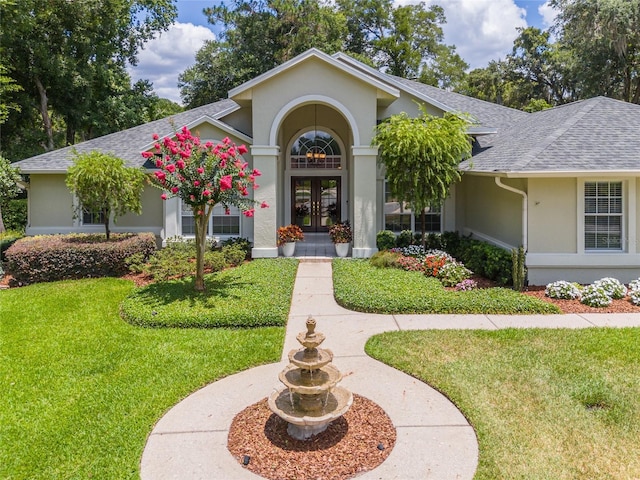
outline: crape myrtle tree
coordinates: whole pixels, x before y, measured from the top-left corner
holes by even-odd
[[[376,127],[376,133],[371,144],[379,146],[379,158],[386,170],[386,177],[391,194],[400,200],[409,203],[416,212],[422,212],[422,239],[425,246],[425,209],[432,204],[439,204],[448,196],[450,186],[461,178],[461,173],[458,167],[460,161],[471,155],[471,139],[466,132],[469,120],[460,115],[446,113],[443,117],[430,116],[421,105],[421,116],[412,118],[403,112],[386,119]]]
[[[3,203],[8,200],[15,197],[19,194],[20,190],[17,182],[21,180],[19,173],[17,168],[13,167],[9,161],[1,156],[0,157],[0,234],[5,231],[4,221],[3,223],[1,208]]]
[[[248,151],[244,145],[237,146],[227,137],[219,143],[207,142],[202,144],[199,137],[193,135],[185,125],[180,131],[175,134],[175,140],[166,136],[160,141],[158,134],[153,135],[155,142],[153,150],[141,153],[147,159],[156,158],[155,165],[158,169],[152,178],[153,184],[165,191],[160,195],[163,200],[172,197],[178,197],[192,209],[195,222],[196,256],[196,267],[195,290],[201,292],[205,291],[204,274],[204,258],[206,245],[207,227],[215,206],[219,204],[223,206],[228,214],[230,206],[238,207],[246,217],[254,216],[256,201],[251,198],[250,191],[259,187],[255,179],[262,174],[258,169],[248,169],[248,163],[243,160],[242,155]],[[263,201],[260,208],[269,207]]]
[[[129,212],[142,214],[141,197],[147,177],[141,168],[126,167],[123,160],[115,156],[97,151],[92,151],[87,153],[77,154],[73,165],[68,169],[66,183],[69,189],[74,193],[78,200],[78,204],[75,208],[75,214],[80,217],[84,211],[96,215],[101,215],[104,222],[106,238],[110,240],[110,219],[113,214],[114,224],[119,217]]]

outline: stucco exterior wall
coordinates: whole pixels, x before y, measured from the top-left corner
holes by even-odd
[[[311,58],[295,68],[287,70],[261,83],[254,88],[253,95],[253,139],[255,145],[268,145],[270,132],[277,115],[284,106],[306,95],[323,96],[329,97],[344,106],[352,115],[360,130],[360,145],[369,145],[372,137],[375,124],[377,99],[375,88],[317,59]]]
[[[147,230],[155,233],[163,226],[163,208],[160,190],[150,185],[146,185],[142,195],[142,214],[140,215],[129,213],[117,219],[117,223],[113,224],[114,229],[135,229],[135,231]]]
[[[66,175],[62,174],[49,175],[41,174],[34,174],[30,176],[30,183],[28,195],[29,209],[29,223],[27,232],[29,235],[29,229],[38,228],[72,228],[74,224],[72,204],[74,198],[65,183]]]
[[[436,116],[442,116],[443,111],[429,104],[424,103],[415,97],[401,90],[400,98],[399,98],[388,106],[379,108],[378,113],[378,119],[382,120],[391,116],[404,112],[413,117],[418,117],[421,113],[416,101],[426,106],[428,114]]]
[[[631,245],[636,247],[633,249],[636,253],[640,254],[640,220],[638,220],[636,224],[636,231],[635,242]],[[636,180],[636,189],[635,187],[636,194],[636,207],[635,211],[638,216],[640,216],[640,176]],[[640,278],[640,271],[639,276]]]
[[[507,247],[519,247],[522,243],[522,196],[503,189],[497,186],[493,177],[464,174],[460,183],[456,188],[456,195],[457,201],[456,210],[458,214],[456,220],[457,230],[466,235],[471,234],[476,238]],[[526,190],[526,180],[503,180],[504,183],[521,190]]]
[[[529,239],[528,252],[533,253],[577,253],[577,180],[573,178],[533,178],[528,180],[528,195]]]

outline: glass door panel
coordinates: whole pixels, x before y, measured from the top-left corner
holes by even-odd
[[[327,231],[329,227],[340,220],[340,178],[332,177],[292,177],[292,222],[308,232],[316,232]]]

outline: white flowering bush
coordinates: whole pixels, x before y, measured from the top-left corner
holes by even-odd
[[[438,271],[436,276],[445,287],[452,287],[469,278],[473,273],[462,264],[455,262],[451,262],[443,265]]]
[[[640,306],[640,288],[637,289],[633,290],[632,289],[629,293],[630,300],[632,304]]]
[[[606,277],[594,282],[594,286],[595,285],[604,289],[608,296],[614,299],[620,299],[625,297],[627,293],[627,289],[621,282],[614,278]]]
[[[595,283],[594,284],[587,286],[582,290],[581,303],[593,307],[604,307],[609,306],[612,302],[612,298],[608,294],[604,287],[600,286]]]
[[[628,288],[630,292],[631,293],[635,291],[640,291],[640,278],[639,278],[635,280],[634,280],[629,283]]]
[[[547,285],[545,291],[545,295],[551,298],[558,299],[576,299],[580,298],[581,294],[579,287],[576,284],[565,281],[557,281]]]

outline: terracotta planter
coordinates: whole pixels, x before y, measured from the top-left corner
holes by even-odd
[[[351,243],[337,243],[335,244],[336,252],[337,256],[343,258],[347,256],[349,252],[350,244]]]
[[[283,256],[287,257],[291,257],[294,255],[296,242],[288,242],[282,245],[282,250]]]

